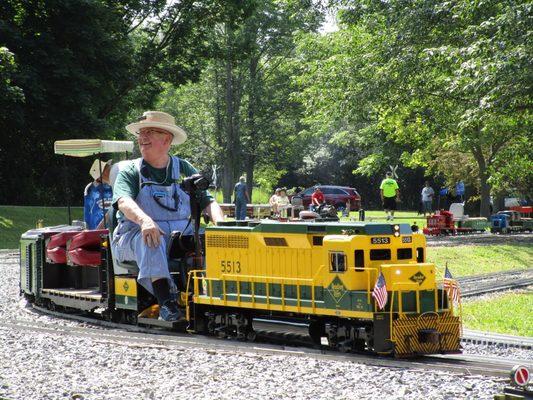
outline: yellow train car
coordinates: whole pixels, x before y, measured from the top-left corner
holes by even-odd
[[[276,316],[303,321],[309,324],[309,333],[315,341],[345,350],[369,350],[379,353],[393,353],[397,356],[421,354],[459,352],[460,348],[461,319],[454,312],[446,294],[440,286],[435,265],[425,261],[425,235],[412,233],[408,224],[313,222],[301,222],[287,223],[270,221],[265,222],[231,223],[207,228],[205,234],[205,270],[190,271],[188,285],[192,298],[188,306],[188,315],[192,322],[193,330],[242,337],[253,335],[253,318],[264,316]],[[388,298],[384,308],[380,310],[371,294],[380,273],[384,276]]]

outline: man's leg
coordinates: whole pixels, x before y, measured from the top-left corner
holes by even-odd
[[[247,206],[246,200],[242,200],[241,209],[241,220],[246,220]]]
[[[148,247],[144,242],[139,229],[131,235],[129,239],[132,243],[122,243],[125,249],[131,249],[125,251],[124,257],[128,257],[135,260],[139,267],[138,281],[142,285],[151,293],[156,297],[160,308],[160,318],[169,321],[176,321],[183,318],[183,313],[179,310],[177,302],[172,297],[170,288],[173,283],[168,268],[168,262],[166,254],[166,241],[163,235],[158,247]]]

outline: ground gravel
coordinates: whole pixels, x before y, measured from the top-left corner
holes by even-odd
[[[50,333],[17,330],[0,327],[0,399],[181,399],[185,398],[208,399],[459,399],[490,399],[503,388],[505,382],[500,379],[475,376],[466,376],[442,372],[366,366],[349,361],[328,361],[285,355],[267,355],[188,348],[133,345]],[[4,252],[0,257],[0,321],[16,319],[33,320],[63,326],[81,326],[77,322],[61,320],[28,312],[18,294],[18,259]],[[469,346],[469,350],[475,351],[475,346]]]

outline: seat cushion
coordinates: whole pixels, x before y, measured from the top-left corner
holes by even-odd
[[[47,261],[50,263],[62,264],[66,264],[67,261],[66,256],[66,251],[65,247],[62,247],[58,246],[53,248],[48,248],[46,249],[46,253]]]
[[[52,235],[47,243],[47,248],[51,249],[57,247],[66,247],[67,241],[70,239],[74,236],[80,233],[80,231],[66,231],[64,232],[63,232]]]
[[[81,248],[76,248],[68,251],[68,258],[71,264],[83,266],[99,266],[101,263],[101,254],[100,250],[89,249]]]
[[[101,240],[101,236],[108,233],[108,229],[103,229],[101,230],[89,230],[80,232],[74,236],[73,236],[68,248],[69,251],[73,250],[77,248],[89,248],[91,249],[96,248],[100,249]]]
[[[67,262],[66,255],[66,247],[68,240],[79,233],[79,231],[67,231],[54,234],[50,237],[46,244],[46,257],[48,262],[51,263],[64,264]]]

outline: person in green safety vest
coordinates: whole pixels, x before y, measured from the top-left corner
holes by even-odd
[[[392,177],[392,173],[387,171],[386,178],[381,182],[380,189],[380,196],[383,204],[383,208],[387,215],[387,221],[394,219],[394,213],[396,209],[396,203],[400,198],[400,193],[398,183]]]

